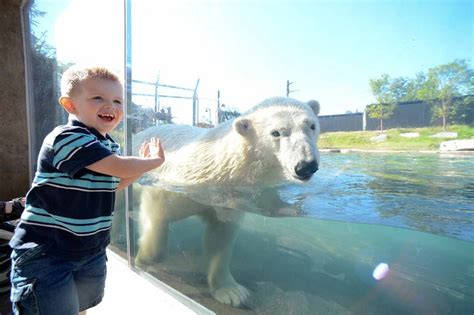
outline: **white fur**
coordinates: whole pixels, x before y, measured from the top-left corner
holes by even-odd
[[[296,168],[298,163],[316,161],[319,165],[319,153],[317,149],[319,103],[315,101],[304,103],[290,98],[271,98],[256,106],[240,117],[222,124],[213,129],[206,129],[181,125],[168,125],[152,127],[138,134],[134,139],[134,143],[139,144],[144,140],[153,137],[161,137],[167,160],[154,174],[159,183],[152,187],[142,186],[140,210],[141,236],[139,243],[139,250],[136,261],[138,265],[147,266],[165,258],[167,247],[169,223],[199,213],[206,223],[204,239],[204,251],[209,260],[208,269],[208,284],[213,297],[222,303],[238,306],[244,305],[250,295],[249,291],[235,281],[229,269],[233,246],[243,214],[242,210],[247,210],[238,199],[227,198],[224,203],[204,202],[185,192],[165,190],[166,185],[186,187],[198,187],[204,185],[221,189],[227,193],[222,196],[233,196],[232,187],[254,187],[260,191],[288,181],[301,182],[308,180],[312,173],[304,178],[297,174]],[[261,193],[266,208],[282,202],[267,199],[278,199],[277,193]]]

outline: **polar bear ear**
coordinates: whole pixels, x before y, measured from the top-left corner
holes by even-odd
[[[252,128],[251,120],[250,119],[238,117],[234,120],[233,125],[234,130],[238,132],[240,135],[245,136],[249,134],[251,132]]]
[[[314,100],[311,100],[306,103],[312,108],[312,109],[316,116],[317,115],[318,115],[320,111],[320,105],[318,101]]]

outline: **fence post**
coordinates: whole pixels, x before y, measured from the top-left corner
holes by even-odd
[[[198,77],[196,84],[193,94],[193,125],[196,126],[198,122],[197,116],[198,118],[198,102],[197,91],[200,79]]]
[[[158,123],[158,119],[156,115],[159,111],[160,108],[159,103],[159,98],[158,91],[160,74],[158,71],[157,78],[155,84],[155,89],[154,108],[154,122],[156,126]]]
[[[364,131],[366,131],[367,125],[367,113],[364,109],[363,114],[362,129]]]

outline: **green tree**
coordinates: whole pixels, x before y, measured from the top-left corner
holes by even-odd
[[[390,80],[388,89],[392,95],[393,99],[395,103],[398,103],[411,100],[409,94],[409,89],[412,83],[411,79],[407,77],[398,77]]]
[[[32,82],[33,107],[29,108],[30,114],[34,117],[33,122],[35,131],[34,136],[35,142],[38,150],[44,138],[56,125],[67,122],[67,113],[58,105],[59,91],[58,77],[62,70],[56,59],[56,49],[48,43],[47,36],[47,32],[39,30],[40,21],[46,17],[46,13],[38,10],[34,2],[29,11],[30,32],[27,35],[27,42],[30,48],[30,54],[29,54],[31,70],[30,74]]]
[[[241,116],[241,113],[238,111],[237,110],[228,108],[229,109],[222,110],[224,109],[219,109],[218,120],[219,120],[218,123],[221,123],[235,118]],[[226,107],[223,103],[221,107]]]
[[[426,82],[426,75],[424,72],[420,72],[415,75],[415,78],[410,79],[409,83],[407,85],[407,89],[404,101],[411,101],[418,100],[418,92]]]
[[[462,102],[457,101],[460,96],[474,94],[474,70],[470,67],[465,59],[458,59],[450,63],[445,64],[429,69],[425,81],[417,92],[417,98],[433,106],[432,112],[434,119],[442,119],[443,130],[447,130],[448,123],[455,113],[457,108]]]
[[[369,105],[366,108],[369,117],[380,121],[380,130],[383,131],[384,129],[384,121],[392,116],[397,102],[397,92],[404,94],[396,89],[394,86],[393,81],[388,74],[384,74],[378,79],[371,79],[369,83],[372,92],[376,99],[377,103]],[[403,85],[402,80],[396,83]]]

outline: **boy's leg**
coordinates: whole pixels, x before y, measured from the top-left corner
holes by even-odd
[[[35,314],[54,315],[58,314],[67,315],[77,315],[79,308],[78,294],[74,282],[72,272],[75,266],[68,261],[54,258],[45,255],[42,246],[38,246],[34,248],[25,250],[14,250],[12,254],[12,263],[11,278],[12,286],[11,299],[13,306],[14,314],[20,314],[24,315]]]
[[[84,260],[84,263],[74,271],[73,275],[79,298],[79,309],[81,313],[86,310],[99,304],[104,296],[104,292],[106,276],[106,263],[107,259],[105,250],[97,254],[92,256],[86,260]]]

